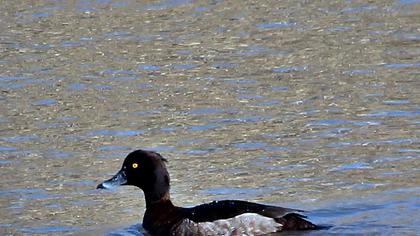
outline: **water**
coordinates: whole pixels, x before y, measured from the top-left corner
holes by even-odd
[[[231,2],[158,1],[148,3],[129,1],[35,1],[3,1],[0,5],[0,168],[0,234],[53,235],[78,234],[141,235],[145,232],[139,226],[144,210],[143,195],[135,188],[125,187],[115,191],[97,191],[96,185],[116,172],[127,153],[140,147],[158,151],[168,159],[172,182],[171,196],[177,205],[191,206],[213,200],[233,198],[305,209],[313,222],[333,226],[326,231],[301,233],[310,235],[347,234],[398,234],[415,235],[419,231],[420,197],[420,30],[420,3],[416,1],[329,1],[322,2],[284,1]]]

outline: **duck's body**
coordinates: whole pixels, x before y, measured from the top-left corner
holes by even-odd
[[[161,235],[258,235],[276,232],[283,230],[292,230],[315,229],[315,225],[303,219],[303,216],[298,214],[296,210],[285,208],[271,206],[243,201],[228,200],[218,201],[189,208],[176,207],[169,200],[165,200],[148,207],[147,207],[143,221],[143,227],[152,234]]]
[[[122,169],[112,178],[97,186],[100,188],[109,188],[120,185],[133,185],[137,186],[143,190],[146,198],[146,210],[143,220],[143,227],[150,233],[154,235],[259,235],[282,231],[283,230],[303,230],[316,229],[317,226],[306,220],[304,216],[299,214],[300,210],[278,207],[243,201],[231,200],[217,201],[190,208],[186,208],[174,206],[171,201],[169,196],[169,175],[164,164],[165,159],[157,153],[149,151],[138,150],[129,154],[125,160]]]

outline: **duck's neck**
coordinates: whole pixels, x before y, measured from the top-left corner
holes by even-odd
[[[167,191],[144,191],[146,204],[146,208],[149,208],[156,204],[164,202],[171,202],[170,198],[169,189],[168,187]]]
[[[178,214],[176,208],[172,203],[169,196],[169,191],[165,191],[159,193],[155,191],[144,191],[146,202],[146,210],[143,219],[143,228],[145,229],[153,235],[171,235],[170,230],[175,223],[179,220]]]
[[[170,186],[169,175],[167,174],[165,175],[158,175],[154,182],[151,182],[150,185],[146,186],[143,190],[145,196],[146,204],[146,208],[150,207],[155,204],[161,202],[170,202],[170,196],[169,192]]]

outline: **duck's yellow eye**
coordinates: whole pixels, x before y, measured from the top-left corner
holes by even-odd
[[[133,168],[137,168],[138,166],[138,164],[137,163],[133,163],[132,166]]]

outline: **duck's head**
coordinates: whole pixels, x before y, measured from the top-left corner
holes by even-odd
[[[121,170],[110,179],[105,181],[97,186],[98,189],[109,189],[117,186],[126,185],[132,185],[140,188],[146,193],[146,199],[148,197],[158,198],[169,191],[169,175],[167,171],[165,163],[166,161],[160,154],[152,151],[136,150],[127,155],[123,163]]]

